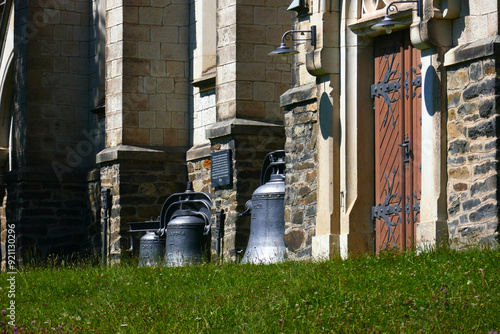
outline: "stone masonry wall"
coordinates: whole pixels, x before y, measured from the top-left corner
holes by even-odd
[[[499,59],[487,58],[455,65],[449,68],[447,77],[448,83],[448,195],[449,232],[452,245],[459,247],[470,243],[492,243],[498,238],[499,228],[499,179],[498,170],[499,148],[499,95],[500,91],[499,78]]]
[[[189,145],[189,103],[190,93],[189,70],[189,1],[181,2],[145,0],[133,2],[107,1],[106,80],[106,147],[112,147],[121,144],[143,146],[172,147]]]
[[[290,259],[306,259],[311,256],[312,238],[315,232],[317,189],[317,161],[316,140],[318,129],[317,102],[303,103],[286,107],[285,112],[286,136],[286,182],[285,205],[285,241]]]
[[[116,162],[102,163],[101,172],[101,187],[111,189],[112,201],[108,224],[108,230],[107,253],[111,261],[118,261],[130,247],[129,222],[139,222],[159,218],[164,201],[172,194],[185,191],[187,182],[186,167],[183,162],[183,153],[168,153],[169,160],[161,159],[150,160],[143,158],[133,157]],[[138,248],[140,235],[134,235],[134,254],[138,256]]]

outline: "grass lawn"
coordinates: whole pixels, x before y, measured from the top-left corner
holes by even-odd
[[[22,333],[286,333],[479,333],[500,332],[500,249],[473,249],[464,251],[443,250],[423,253],[409,252],[398,254],[387,252],[378,257],[366,255],[344,261],[338,259],[324,262],[290,262],[274,265],[207,264],[180,268],[141,268],[128,264],[111,267],[102,267],[83,263],[68,265],[46,263],[41,267],[23,269],[15,275],[15,298],[9,297],[11,275],[4,272],[0,274],[0,307],[2,311],[0,329],[12,334],[16,330],[9,326],[8,305],[14,299],[17,332]]]

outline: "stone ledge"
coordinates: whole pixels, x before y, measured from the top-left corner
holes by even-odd
[[[99,164],[123,160],[137,160],[160,161],[179,161],[184,160],[186,148],[182,147],[176,147],[154,148],[156,149],[125,145],[118,145],[118,146],[107,148],[97,154],[96,161]]]
[[[490,56],[495,55],[500,55],[500,36],[496,36],[494,37],[486,38],[459,46],[456,47],[448,51],[445,55],[444,60],[444,64],[446,67],[454,65],[459,63]]]
[[[286,107],[303,102],[311,100],[317,99],[317,87],[315,83],[311,83],[309,84],[289,89],[285,93],[281,95],[280,99],[280,103],[281,107]]]
[[[205,145],[194,146],[186,152],[186,159],[187,161],[198,160],[198,159],[210,157],[211,153],[211,148],[210,144],[203,144]]]
[[[206,130],[206,134],[207,138],[212,139],[218,138],[231,135],[257,135],[261,134],[264,129],[272,131],[274,133],[283,132],[284,135],[284,126],[279,124],[270,123],[261,121],[248,120],[244,119],[232,119],[230,120],[218,122]]]

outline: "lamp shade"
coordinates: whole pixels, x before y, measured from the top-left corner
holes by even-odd
[[[405,24],[399,21],[392,19],[389,15],[385,15],[384,19],[380,22],[379,23],[372,26],[371,28],[375,30],[385,30],[389,34],[391,33],[393,29],[397,29],[400,28],[405,27]]]
[[[279,47],[275,50],[269,53],[268,55],[273,56],[275,55],[284,56],[296,54],[300,53],[297,50],[289,48],[283,43],[281,43],[280,47]]]

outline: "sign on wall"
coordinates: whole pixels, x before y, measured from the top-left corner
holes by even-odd
[[[212,187],[224,186],[232,183],[231,162],[231,150],[225,150],[211,153],[211,181]]]

